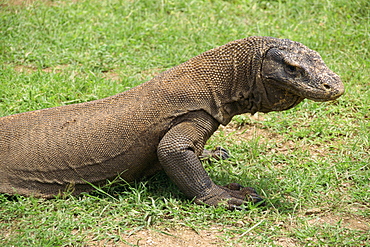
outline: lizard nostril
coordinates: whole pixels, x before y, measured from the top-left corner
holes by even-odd
[[[331,90],[331,86],[330,85],[325,83],[324,85],[323,83],[323,87],[327,90]]]

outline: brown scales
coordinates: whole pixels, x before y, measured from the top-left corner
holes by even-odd
[[[319,54],[296,42],[267,37],[252,37],[234,41],[206,52],[157,76],[153,79],[130,90],[104,99],[83,103],[17,114],[0,118],[0,193],[31,195],[41,197],[52,197],[72,186],[75,194],[93,189],[86,182],[100,184],[119,175],[128,182],[153,174],[162,168],[175,184],[190,198],[196,198],[195,202],[213,205],[225,202],[228,208],[238,207],[248,200],[259,201],[258,196],[253,189],[234,184],[223,187],[214,184],[205,171],[198,157],[202,152],[204,144],[220,124],[226,125],[236,114],[287,110],[306,98],[318,101],[326,101],[338,98],[344,91],[343,84],[338,76],[326,67]]]

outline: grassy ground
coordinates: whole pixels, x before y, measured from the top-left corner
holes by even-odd
[[[92,100],[112,95],[144,82],[158,73],[205,51],[233,40],[255,35],[271,36],[299,41],[320,53],[330,68],[340,75],[346,86],[346,94],[334,102],[318,103],[307,101],[286,112],[237,116],[228,127],[219,130],[206,145],[212,147],[221,145],[230,150],[232,159],[205,165],[215,182],[222,184],[237,182],[254,187],[267,198],[267,206],[258,208],[251,205],[249,211],[230,212],[220,208],[208,208],[192,204],[162,173],[146,181],[132,185],[111,186],[86,195],[48,200],[0,195],[0,241],[3,246],[95,246],[99,245],[142,246],[370,246],[370,142],[369,78],[370,72],[370,5],[368,0],[336,0],[228,1],[214,0],[192,1],[165,0],[159,1],[143,0],[139,1],[127,0],[44,1],[40,2],[0,0],[0,116],[49,107]]]

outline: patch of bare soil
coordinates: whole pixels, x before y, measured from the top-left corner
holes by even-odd
[[[267,129],[262,128],[259,123],[247,124],[241,125],[234,121],[232,121],[226,126],[220,126],[219,129],[223,131],[227,137],[233,143],[240,143],[242,139],[244,141],[249,141],[258,137],[265,139],[278,138],[277,134],[272,132]],[[252,121],[264,121],[264,114],[257,114],[253,115],[247,114],[242,115]]]
[[[59,1],[45,0],[5,0],[4,3],[1,3],[0,6],[25,6],[33,4],[35,2],[43,2],[49,6],[56,5],[59,3],[63,3],[63,1]],[[79,0],[72,0],[72,2],[76,2]]]
[[[225,242],[220,237],[223,233],[223,229],[216,227],[212,227],[206,230],[202,230],[195,232],[194,230],[182,228],[183,229],[169,229],[164,231],[152,230],[150,229],[138,231],[131,235],[122,235],[122,240],[118,242],[111,243],[103,242],[94,242],[93,246],[129,246],[152,247],[163,246],[180,247],[187,246],[185,247],[206,246],[225,246]],[[236,243],[232,246],[242,246],[244,245]]]
[[[107,71],[103,73],[104,75],[103,77],[107,79],[115,81],[119,81],[121,77],[120,76],[120,75],[113,70],[108,70],[110,71]]]
[[[21,65],[17,65],[14,67],[15,71],[23,73],[30,74],[37,71],[37,68],[30,66]],[[49,67],[42,69],[43,72],[52,73],[52,72],[56,73],[60,73],[61,72],[69,66],[70,65],[60,65],[53,67]]]
[[[296,241],[294,239],[286,237],[281,237],[283,238],[279,238],[279,239],[274,241],[275,243],[275,245],[283,247],[292,247],[297,246]]]
[[[163,71],[163,69],[159,68],[153,68],[155,69],[145,70],[138,74],[138,80],[150,79],[153,78]],[[120,81],[122,77],[115,69],[111,69],[113,70],[104,71],[103,74],[103,78],[115,81]],[[33,66],[29,65],[16,65],[14,68],[17,72],[29,74],[33,73],[37,71],[37,68]],[[52,73],[59,73],[64,72],[62,71],[66,69],[70,66],[67,64],[62,64],[53,67],[49,67],[42,69],[43,72]]]
[[[261,113],[252,116],[247,114],[242,115],[246,118],[249,118],[251,122],[250,124],[248,123],[241,125],[235,121],[230,122],[227,126],[220,126],[220,130],[224,132],[227,137],[226,141],[233,144],[236,144],[247,141],[256,140],[260,143],[266,144],[268,148],[268,152],[274,153],[285,154],[289,155],[291,152],[299,150],[309,152],[313,158],[318,157],[325,157],[329,155],[333,150],[333,143],[312,144],[298,140],[296,141],[290,140],[282,135],[278,133],[274,132],[267,128],[263,126],[263,124],[257,121],[263,121],[265,114]],[[275,164],[282,167],[286,165],[285,164]]]
[[[319,216],[315,218],[308,221],[311,225],[320,225],[327,224],[335,226],[333,225],[340,225],[345,228],[352,230],[357,230],[366,232],[370,231],[370,219],[355,215],[347,215],[341,216],[328,213],[327,214],[317,215]]]
[[[143,231],[131,236],[126,238],[125,240],[130,243],[137,244],[140,246],[202,246],[222,246],[223,241],[217,237],[218,230],[213,230],[201,231],[197,233],[191,230],[182,229],[177,231],[171,230],[166,234],[158,232],[151,230]]]
[[[20,65],[16,65],[14,68],[15,71],[22,73],[30,74],[36,71],[37,69],[33,67],[29,66]]]
[[[154,230],[143,230],[129,236],[123,236],[121,241],[108,243],[104,241],[98,242],[94,242],[92,246],[113,246],[124,247],[129,246],[152,247],[161,247],[165,246],[178,247],[194,247],[198,246],[207,247],[217,247],[230,246],[230,238],[227,244],[222,239],[222,230],[209,228],[209,230],[204,230],[196,232],[190,229],[172,230],[167,230],[166,232],[162,232]],[[280,238],[274,242],[277,246],[288,247],[298,246],[295,240],[286,236],[285,238]],[[239,243],[236,238],[232,246],[239,247],[248,246],[244,243]]]
[[[4,1],[5,3],[0,4],[6,6],[23,5],[28,5],[36,1],[34,0],[7,0],[9,1]]]

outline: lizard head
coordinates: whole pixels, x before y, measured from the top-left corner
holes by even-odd
[[[273,99],[276,103],[279,98],[287,100],[287,96],[291,97],[291,103],[300,101],[305,98],[316,101],[328,101],[336,99],[344,93],[344,86],[339,77],[327,67],[318,53],[297,42],[287,40],[283,40],[283,46],[272,47],[268,49],[264,56],[261,69],[261,77],[264,83],[268,97]]]

